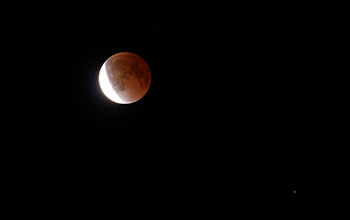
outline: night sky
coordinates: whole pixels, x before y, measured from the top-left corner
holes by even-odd
[[[6,107],[11,122],[6,122],[7,130],[6,134],[11,140],[10,155],[22,163],[13,162],[9,167],[19,169],[20,183],[16,182],[22,193],[35,197],[35,192],[42,191],[44,200],[54,199],[57,203],[72,207],[100,206],[107,209],[117,206],[124,209],[167,210],[208,209],[231,210],[236,202],[247,206],[269,202],[283,204],[288,211],[295,209],[297,152],[301,134],[298,129],[294,94],[299,90],[292,82],[294,73],[302,68],[302,61],[299,56],[302,32],[293,19],[280,13],[255,13],[251,12],[234,15],[224,13],[214,19],[206,13],[181,20],[174,19],[170,21],[161,18],[123,22],[103,22],[105,18],[93,19],[90,12],[78,17],[71,13],[69,19],[56,19],[56,13],[46,23],[44,17],[18,20],[15,25],[9,25],[4,44],[10,45],[7,67],[12,70],[9,78],[19,86],[20,91],[8,92],[6,98],[11,104]],[[151,88],[144,98],[134,104],[120,105],[109,101],[102,93],[98,84],[99,69],[109,56],[124,51],[136,53],[145,59],[151,69],[152,77]],[[23,182],[28,186],[21,189]]]

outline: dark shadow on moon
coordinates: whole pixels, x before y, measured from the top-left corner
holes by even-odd
[[[120,91],[125,91],[125,80],[129,78],[130,76],[134,76],[136,77],[140,87],[144,88],[149,84],[150,78],[150,71],[146,63],[138,57],[135,56],[137,55],[127,54],[122,57],[118,57],[111,61],[113,63],[109,66],[107,62],[108,70],[108,72],[113,73],[108,75],[113,83],[113,84],[117,85],[117,90]],[[117,80],[115,76],[117,76]],[[134,56],[136,57],[131,57]]]
[[[111,57],[106,63],[108,77],[112,85],[114,91],[122,96],[126,99],[130,99],[132,100],[137,99],[138,95],[140,98],[145,94],[146,94],[150,85],[151,77],[151,73],[147,64],[142,58],[135,54],[127,52],[121,52]]]

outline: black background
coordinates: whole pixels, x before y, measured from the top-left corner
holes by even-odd
[[[72,210],[89,207],[102,207],[107,210],[118,208],[145,211],[160,210],[170,213],[192,210],[202,213],[218,210],[231,212],[239,204],[245,207],[270,203],[283,205],[287,213],[293,212],[295,200],[297,152],[302,133],[298,130],[296,96],[299,87],[295,83],[295,73],[303,68],[303,29],[296,17],[283,6],[279,10],[249,6],[238,8],[231,8],[208,11],[193,8],[173,13],[168,17],[166,10],[156,10],[164,13],[152,13],[154,18],[115,13],[97,13],[99,7],[88,10],[56,10],[24,14],[17,21],[5,22],[4,33],[7,58],[4,85],[6,102],[4,118],[5,136],[10,140],[6,150],[8,157],[7,170],[15,176],[13,184],[28,203],[34,199],[44,202],[53,200],[56,205],[47,206]],[[105,98],[98,85],[98,71],[109,56],[122,51],[134,52],[144,58],[149,65],[152,73],[151,89],[141,101],[130,105],[118,105]]]

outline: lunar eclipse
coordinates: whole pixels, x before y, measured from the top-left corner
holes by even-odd
[[[129,52],[120,52],[108,58],[102,66],[100,70],[99,77],[99,83],[102,91],[107,98],[116,103],[121,104],[128,104],[136,102],[140,100],[146,94],[150,87],[151,81],[151,73],[149,67],[143,58],[133,53]]]

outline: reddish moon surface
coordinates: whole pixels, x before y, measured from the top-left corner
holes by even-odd
[[[99,76],[99,81],[102,92],[112,101],[121,104],[128,104],[136,102],[142,98],[146,94],[150,87],[151,81],[151,73],[149,67],[143,58],[133,53],[129,52],[120,52],[108,58],[105,62],[101,68]]]

